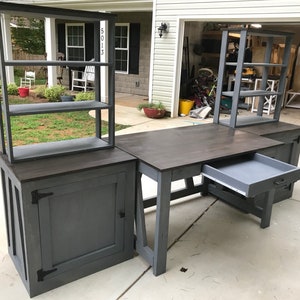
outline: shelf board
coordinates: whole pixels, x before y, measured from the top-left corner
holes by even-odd
[[[113,66],[113,63],[109,62],[88,61],[67,61],[55,60],[51,61],[47,60],[7,60],[2,63],[6,66],[64,66],[75,67],[96,66],[100,66],[98,67],[107,66]]]
[[[278,122],[278,120],[256,115],[254,116],[245,116],[241,117],[237,116],[236,123],[236,127],[242,127],[260,124],[269,123]],[[230,126],[230,118],[219,119],[219,123],[226,126]]]
[[[257,90],[246,90],[244,91],[240,91],[239,96],[242,97],[247,97],[264,96],[275,96],[280,95],[280,93],[275,91]],[[233,97],[234,93],[234,91],[226,91],[222,92],[222,95],[225,96],[229,97]]]
[[[87,101],[83,101],[61,102],[42,103],[36,104],[25,104],[9,105],[9,112],[10,116],[27,115],[36,114],[49,113],[66,112],[73,111],[92,110],[107,109],[110,107],[108,104],[98,101],[91,100]]]
[[[82,138],[71,140],[66,140],[60,141],[35,144],[13,147],[13,161],[21,161],[38,158],[43,158],[52,156],[56,156],[65,154],[76,153],[98,149],[109,148],[114,147],[107,142],[103,140],[96,137],[89,137],[87,138]]]
[[[240,28],[225,28],[221,30],[223,31],[227,31],[230,35],[230,33],[240,33],[244,31],[246,31],[248,35],[257,36],[270,37],[268,36],[277,37],[281,37],[294,36],[294,33],[286,32],[274,31],[262,29],[258,29]]]
[[[286,67],[286,65],[284,64],[269,63],[261,62],[249,63],[251,62],[244,62],[243,65],[245,67],[257,67],[261,66],[268,67]],[[237,62],[226,62],[226,65],[229,66],[237,66]]]

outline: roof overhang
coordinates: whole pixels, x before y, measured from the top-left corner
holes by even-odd
[[[0,4],[0,13],[11,15],[16,15],[20,14],[22,16],[35,18],[47,17],[60,19],[71,20],[77,20],[89,22],[99,22],[100,19],[114,21],[116,16],[114,14],[94,11],[89,11],[75,10],[53,7],[49,7],[27,4],[19,4],[15,2],[14,3],[10,2],[5,2],[1,1]]]
[[[108,0],[72,0],[27,0],[26,4],[51,7],[62,8],[76,10],[96,11],[107,12],[126,12],[149,11],[153,11],[153,0]],[[2,2],[6,2],[24,4],[24,0],[12,0],[8,1],[6,0],[2,0]]]

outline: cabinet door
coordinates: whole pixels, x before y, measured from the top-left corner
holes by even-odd
[[[125,173],[121,173],[108,175],[56,186],[49,188],[35,191],[39,196],[38,204],[42,262],[42,269],[38,271],[38,281],[42,281],[69,270],[77,268],[88,263],[116,253],[121,251],[124,243],[125,197]]]

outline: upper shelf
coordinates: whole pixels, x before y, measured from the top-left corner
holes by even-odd
[[[252,63],[248,62],[244,62],[243,65],[245,67],[260,67],[258,66],[267,67],[285,67],[288,65],[282,64],[271,63],[261,62],[262,63],[258,62]],[[229,66],[236,66],[238,65],[237,62],[226,62],[226,65]]]
[[[285,37],[289,36],[290,37],[294,36],[294,33],[286,32],[275,31],[249,28],[227,28],[222,30],[231,33],[236,33],[247,32],[248,35],[258,36],[267,37],[271,37],[269,36],[276,37]]]
[[[79,153],[83,151],[95,150],[100,149],[112,148],[113,146],[106,141],[95,137],[89,137],[85,138],[81,138],[72,140],[67,140],[51,142],[18,146],[13,148],[14,154],[14,159],[18,161],[22,161],[37,158],[37,157],[42,158],[58,155],[74,153]]]
[[[106,109],[110,107],[108,104],[92,100],[88,101],[57,102],[48,103],[32,104],[25,104],[9,105],[9,113],[11,116],[26,115],[36,114],[49,113],[65,112],[72,111],[93,110]]]
[[[234,128],[245,126],[270,122],[278,122],[285,89],[290,56],[291,52],[292,40],[294,33],[263,30],[244,28],[224,28],[222,31],[222,38],[218,74],[218,82],[214,110],[214,123],[222,124]],[[255,117],[247,118],[239,115],[240,102],[241,98],[251,98],[255,104],[257,113]],[[229,118],[220,120],[221,102],[223,96],[231,97],[232,104]],[[248,82],[244,77],[246,72],[244,70],[248,67],[261,67],[261,80],[257,90],[257,81],[253,80],[251,72]],[[228,46],[232,41],[233,36],[237,39],[238,47],[237,54],[233,61],[228,62]],[[233,80],[229,75],[228,85],[227,89],[232,89],[231,83],[234,79],[233,91],[224,91],[225,84],[223,84],[227,74],[226,66],[231,66],[235,71]],[[260,48],[261,52],[248,56],[246,52],[249,46],[250,39]],[[275,47],[280,43],[280,55],[277,63],[272,62]],[[265,111],[265,107],[268,107],[268,115],[270,111],[272,107],[273,118],[265,118],[263,115]],[[249,90],[252,86],[243,87],[244,82],[250,83],[254,83],[254,90]],[[276,79],[272,74],[274,70],[271,68],[276,68],[276,74],[279,73]],[[256,40],[251,39],[256,36],[263,37]],[[272,81],[270,86],[270,79]]]
[[[26,160],[84,152],[91,150],[110,148],[114,147],[115,125],[114,113],[115,75],[115,29],[116,15],[109,13],[103,13],[45,7],[33,5],[15,4],[7,2],[3,3],[0,0],[0,9],[1,13],[13,16],[19,16],[43,20],[48,35],[44,37],[52,50],[49,56],[37,60],[15,59],[4,36],[0,36],[0,74],[2,85],[2,99],[0,108],[3,113],[0,122],[0,152],[8,157],[8,161],[12,163],[22,160]],[[15,67],[22,69],[29,69],[29,67],[42,67],[50,73],[44,75],[49,78],[49,87],[55,84],[56,74],[56,67],[66,67],[70,69],[81,70],[88,66],[94,67],[94,87],[95,95],[93,100],[83,101],[38,103],[26,104],[22,101],[19,105],[11,103],[8,93],[8,85],[11,80],[7,80],[8,68]],[[62,136],[55,137],[59,141],[40,143],[33,141],[29,144],[20,146],[21,142],[26,144],[27,141],[16,142],[16,133],[12,126],[17,116],[38,115],[44,119],[43,115],[66,112],[82,112],[87,113],[92,110],[97,112],[90,125],[91,132],[85,133],[86,137],[73,138],[69,130]],[[60,27],[71,23],[78,23],[88,26],[88,33],[85,38],[89,43],[90,47],[88,55],[73,61],[69,60],[69,54],[65,53],[68,60],[58,60],[53,54],[61,48],[46,38],[53,35],[58,40]],[[80,124],[76,114],[71,114],[72,121],[65,120],[68,128],[77,128]],[[100,45],[102,38],[100,34],[101,28],[105,28],[105,58],[101,53]],[[106,110],[108,117],[106,131],[103,125],[100,113],[102,109]],[[0,31],[9,29],[9,22],[3,19],[0,23]],[[43,125],[44,132],[51,131],[51,124]],[[52,24],[47,22],[47,17],[56,21]],[[9,55],[4,55],[7,51]]]
[[[276,96],[282,94],[280,93],[275,91],[257,90],[247,90],[243,91],[240,91],[240,94],[238,94],[242,97],[247,97],[264,96]],[[222,95],[230,97],[233,97],[234,93],[234,91],[225,91],[221,93],[223,94]]]
[[[262,116],[252,115],[250,116],[245,116],[239,117],[239,115],[236,119],[236,127],[246,127],[246,126],[262,124],[271,123],[277,122],[277,121],[271,118],[266,117]],[[221,119],[219,123],[226,126],[230,126],[231,119],[229,118],[223,118],[225,119]]]
[[[47,60],[5,60],[7,61],[3,61],[3,65],[8,66],[67,66],[71,67],[90,66],[98,66],[100,67],[105,66],[112,67],[113,63],[108,62],[90,61],[71,61],[51,60],[53,61]]]

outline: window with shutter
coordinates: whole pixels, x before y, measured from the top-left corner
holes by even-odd
[[[116,72],[128,74],[139,74],[139,63],[140,41],[140,24],[132,23],[133,24],[124,23],[122,24],[117,24],[115,31],[115,66]]]

